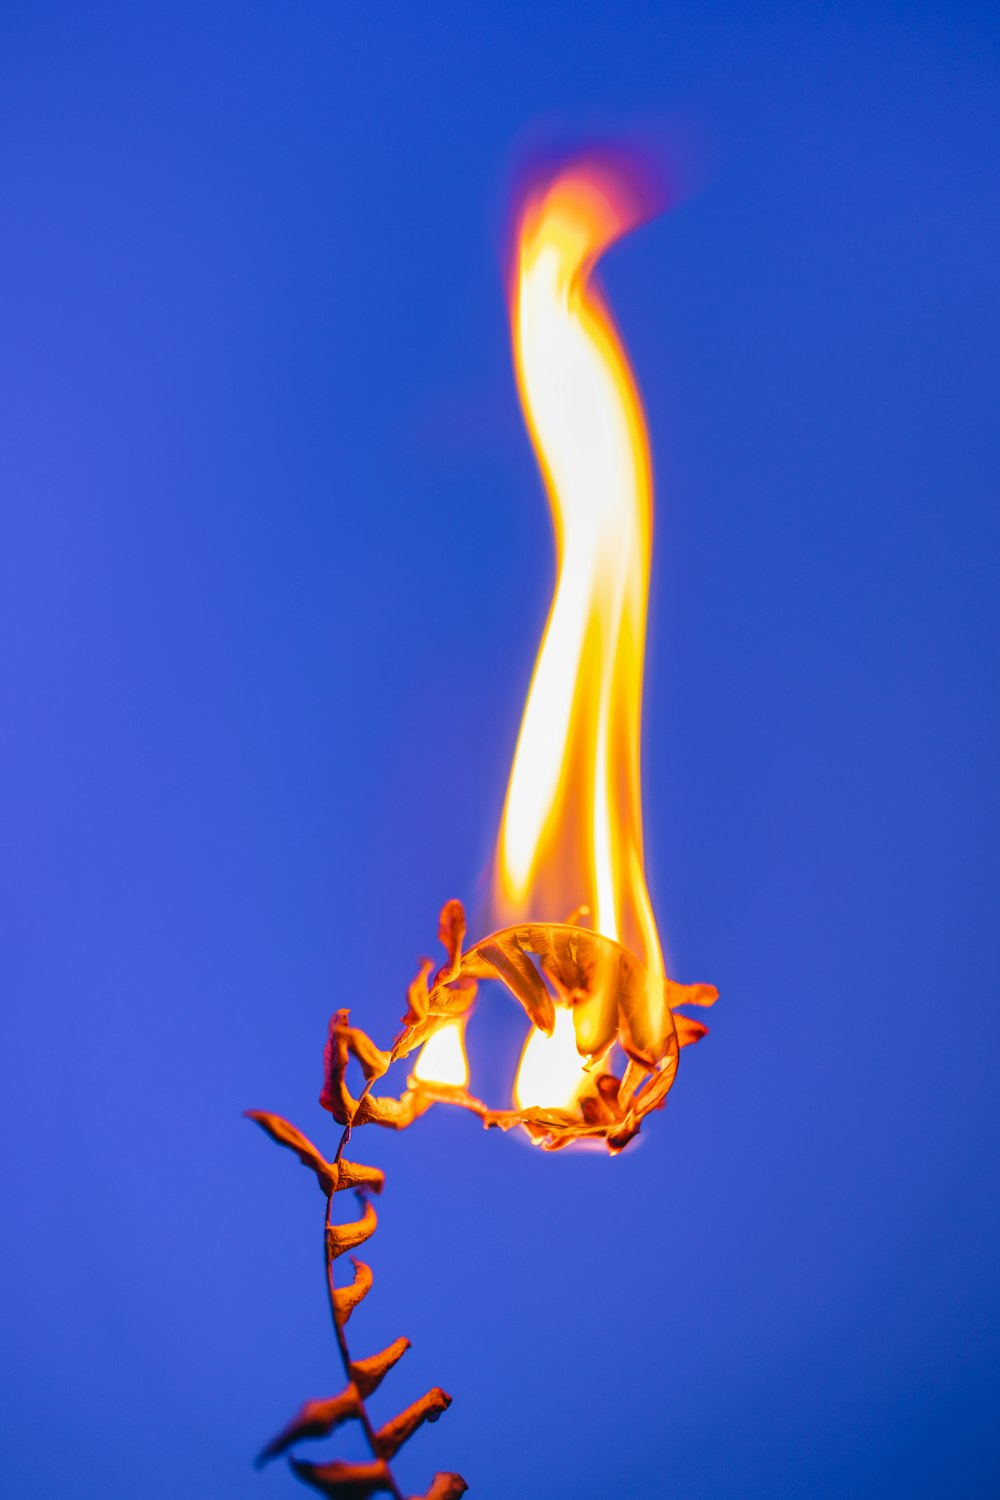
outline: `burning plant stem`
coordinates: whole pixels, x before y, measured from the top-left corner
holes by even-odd
[[[447,958],[427,984],[434,964],[426,959],[407,992],[408,1009],[391,1049],[383,1050],[341,1009],[331,1017],[324,1056],[324,1082],[319,1102],[343,1128],[332,1162],[294,1126],[282,1117],[255,1110],[247,1113],[274,1141],[292,1151],[315,1174],[325,1198],[324,1263],[327,1296],[347,1386],[336,1397],[309,1402],[262,1452],[260,1463],[282,1455],[302,1440],[326,1437],[347,1420],[359,1422],[371,1453],[370,1463],[289,1461],[295,1476],[325,1496],[359,1500],[381,1492],[405,1500],[389,1463],[422,1423],[437,1421],[452,1399],[437,1386],[379,1428],[372,1422],[367,1402],[410,1345],[401,1337],[376,1354],[357,1361],[348,1347],[345,1325],[372,1285],[371,1270],[353,1257],[354,1282],[338,1288],[333,1261],[367,1241],[378,1227],[371,1196],[382,1191],[385,1173],[344,1156],[356,1128],[371,1123],[403,1130],[435,1103],[454,1103],[475,1113],[486,1127],[523,1127],[539,1145],[556,1150],[577,1140],[603,1140],[614,1155],[636,1135],[647,1113],[662,1108],[675,1076],[679,1049],[702,1036],[706,1029],[673,1006],[711,1004],[717,992],[710,985],[681,986],[651,974],[615,942],[571,923],[527,924],[495,933],[462,951],[466,927],[462,904],[452,899],[442,909],[438,930]],[[535,1028],[550,1036],[556,1024],[556,1002],[570,1009],[578,1046],[582,1035],[592,1056],[606,1067],[571,1107],[491,1110],[462,1085],[433,1082],[413,1071],[400,1098],[373,1095],[373,1083],[445,1027],[465,1023],[481,979],[499,979],[524,1008]],[[439,1472],[421,1500],[457,1500],[468,1488],[459,1474]],[[353,1188],[363,1209],[360,1219],[337,1224],[332,1213],[335,1194]],[[621,1079],[607,1069],[607,1054],[616,1040],[628,1059]],[[364,1080],[356,1099],[349,1090],[347,1075],[352,1058]]]

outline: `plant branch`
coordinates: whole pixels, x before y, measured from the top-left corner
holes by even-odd
[[[330,1235],[334,1194],[330,1193],[326,1199],[323,1242],[324,1248],[325,1278],[330,1311],[339,1352],[345,1376],[348,1382],[353,1382],[352,1363],[343,1322],[337,1316],[333,1256],[331,1252]],[[373,1457],[377,1461],[382,1459],[376,1438],[376,1430],[369,1415],[363,1395],[359,1392],[359,1419]],[[344,1126],[334,1158],[334,1164],[339,1165],[352,1134],[353,1114]],[[386,1461],[387,1483],[394,1500],[404,1500],[402,1493]],[[369,1093],[375,1079],[368,1079],[361,1092],[357,1103]],[[407,1039],[412,1028],[407,1028],[397,1045]]]
[[[329,1232],[332,1224],[333,1193],[327,1197],[324,1225],[324,1246],[325,1278],[332,1321],[345,1376],[348,1382],[353,1382],[352,1364],[343,1325],[337,1316],[335,1296],[335,1284]],[[363,1397],[359,1391],[358,1406],[358,1417],[373,1457],[377,1461],[381,1459],[376,1439],[376,1432],[371,1420]],[[386,1462],[387,1482],[394,1500],[404,1500],[402,1493]],[[349,1127],[345,1129],[337,1155],[339,1159],[350,1133]]]

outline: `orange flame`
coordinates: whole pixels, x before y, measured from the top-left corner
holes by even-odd
[[[548,496],[556,542],[557,582],[521,724],[499,833],[493,895],[494,913],[503,924],[574,921],[589,914],[594,930],[634,953],[648,973],[643,1033],[659,1038],[672,1029],[661,948],[644,875],[640,769],[641,698],[652,532],[651,464],[641,397],[611,316],[590,277],[598,256],[643,217],[631,181],[605,166],[577,165],[529,199],[519,220],[511,304],[511,323],[518,391]],[[573,1106],[588,1079],[573,1015],[566,1003],[557,1004],[552,1035],[532,1027],[522,1053],[514,1090],[516,1108]],[[464,1088],[468,1078],[463,1022],[450,1022],[425,1044],[413,1076],[418,1083]]]
[[[589,277],[599,255],[638,221],[634,193],[606,169],[575,167],[530,201],[520,220],[511,315],[517,381],[522,407],[546,486],[556,541],[557,580],[519,734],[499,835],[494,901],[505,920],[562,920],[570,908],[589,907],[595,930],[624,944],[658,978],[665,969],[644,873],[640,769],[641,696],[652,530],[651,464],[642,404],[629,363],[609,311]],[[517,1106],[570,1104],[583,1081],[571,1026],[561,1024],[551,1039],[533,1031],[524,1050],[515,1089]]]

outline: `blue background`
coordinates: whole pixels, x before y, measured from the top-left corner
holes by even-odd
[[[304,1399],[339,1387],[321,1280],[321,1198],[305,1173],[239,1117],[247,1105],[283,1111],[326,1143],[333,1131],[316,1104],[326,1015],[345,1002],[376,1037],[388,1038],[444,897],[476,900],[553,574],[548,519],[510,375],[502,264],[508,193],[525,153],[601,140],[640,143],[675,174],[682,201],[609,254],[603,275],[648,404],[658,498],[645,730],[649,878],[677,976],[720,985],[710,1038],[686,1055],[667,1109],[622,1158],[545,1156],[444,1110],[398,1138],[369,1130],[361,1155],[388,1168],[372,1294],[350,1327],[360,1354],[405,1331],[415,1346],[379,1397],[385,1415],[437,1382],[456,1397],[448,1416],[416,1437],[399,1467],[414,1491],[439,1467],[464,1470],[477,1497],[982,1496],[1000,1489],[996,1045],[998,513],[998,32],[995,9],[970,5],[333,3],[65,6],[7,0],[0,21],[2,531],[0,535],[4,1227],[3,1492],[9,1497],[276,1497],[302,1493],[280,1465],[258,1477],[249,1459]]]

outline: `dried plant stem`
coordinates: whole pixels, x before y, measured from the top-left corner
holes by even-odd
[[[405,1499],[389,1464],[401,1448],[425,1422],[434,1423],[451,1404],[451,1397],[437,1385],[377,1428],[367,1411],[367,1400],[409,1347],[409,1340],[399,1337],[379,1353],[353,1360],[344,1329],[347,1321],[372,1284],[371,1268],[354,1258],[354,1280],[350,1286],[337,1287],[333,1264],[341,1255],[363,1244],[375,1231],[378,1221],[368,1195],[382,1191],[385,1174],[379,1169],[344,1159],[344,1152],[358,1118],[360,1104],[370,1109],[370,1086],[398,1057],[413,1049],[413,1027],[407,1023],[390,1053],[379,1050],[364,1034],[348,1029],[351,1047],[359,1057],[366,1081],[356,1102],[343,1091],[331,1110],[344,1128],[332,1162],[291,1121],[270,1112],[255,1110],[245,1112],[274,1142],[290,1151],[315,1175],[324,1195],[324,1269],[327,1297],[347,1386],[334,1397],[308,1401],[257,1457],[258,1467],[286,1453],[301,1440],[325,1437],[346,1421],[360,1422],[372,1461],[344,1462],[338,1459],[313,1462],[289,1456],[295,1477],[324,1494],[347,1500],[362,1500],[377,1493],[387,1493],[395,1500]],[[345,1036],[347,1011],[339,1011],[332,1020],[325,1058],[327,1076],[324,1095],[346,1064]],[[459,1473],[438,1471],[421,1500],[456,1500],[469,1488]],[[351,1222],[336,1222],[333,1213],[334,1196],[345,1189],[353,1189],[362,1205],[361,1217]]]
[[[326,1286],[332,1322],[346,1381],[353,1382],[352,1363],[343,1323],[337,1316],[335,1297],[334,1261],[330,1241],[334,1193],[327,1195],[323,1237]],[[358,1417],[374,1460],[381,1460],[376,1437],[376,1430],[369,1415],[364,1398],[359,1394],[359,1410]],[[339,1166],[352,1133],[352,1119],[344,1127],[333,1161]],[[394,1500],[405,1499],[386,1460],[387,1485]],[[358,1102],[368,1094],[374,1080],[368,1080],[360,1093]]]
[[[336,1316],[333,1260],[329,1246],[329,1232],[332,1222],[333,1194],[327,1198],[324,1226],[324,1247],[325,1275],[330,1311],[342,1364],[347,1381],[352,1382],[351,1360],[344,1328]],[[359,1419],[374,1460],[380,1460],[375,1431],[364,1400],[359,1396]],[[389,1466],[386,1462],[387,1483],[394,1500],[405,1500]],[[345,1130],[337,1156],[337,1161],[350,1134],[349,1127]]]

